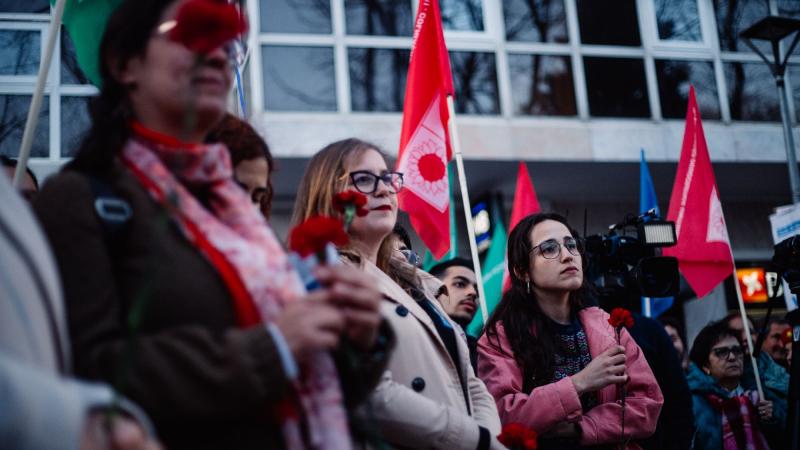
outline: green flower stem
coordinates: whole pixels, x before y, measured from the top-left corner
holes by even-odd
[[[105,425],[108,431],[111,432],[114,418],[120,413],[122,393],[127,389],[128,385],[130,372],[136,358],[138,349],[137,342],[142,322],[147,308],[153,297],[157,269],[159,258],[156,251],[152,251],[150,255],[151,263],[143,282],[134,296],[131,308],[126,317],[126,326],[128,336],[125,341],[123,349],[118,358],[112,392],[112,397],[110,405],[106,412]],[[168,231],[170,220],[169,214],[177,208],[177,196],[172,192],[164,202],[165,209],[155,218],[155,225],[158,231]]]

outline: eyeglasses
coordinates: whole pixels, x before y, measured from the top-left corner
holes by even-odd
[[[741,357],[743,354],[743,350],[741,346],[736,345],[734,346],[713,348],[711,351],[717,358],[722,359],[727,359],[731,353],[737,358]]]
[[[532,248],[532,252],[538,248],[542,256],[546,259],[556,259],[561,253],[561,247],[566,248],[568,252],[574,256],[580,256],[583,250],[582,243],[577,239],[570,237],[565,237],[563,244],[553,239],[547,240]]]
[[[364,194],[373,194],[377,189],[380,180],[388,187],[391,193],[397,193],[403,188],[403,174],[398,172],[384,172],[380,176],[368,171],[354,171],[349,174],[353,185],[358,191]]]
[[[402,249],[398,251],[406,258],[407,262],[414,266],[419,267],[421,262],[419,257],[417,253],[410,249]]]

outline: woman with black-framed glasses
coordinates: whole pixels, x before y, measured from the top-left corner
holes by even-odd
[[[663,400],[661,392],[642,352],[626,330],[622,330],[619,342],[605,312],[596,307],[586,307],[582,300],[585,262],[580,238],[563,217],[555,213],[526,216],[511,232],[508,243],[508,263],[511,285],[488,322],[485,333],[478,342],[478,373],[496,400],[503,423],[520,423],[537,431],[541,437],[539,449],[610,448],[619,444],[622,436],[621,406],[618,402],[618,385],[627,385],[624,432],[626,448],[638,449],[637,439],[646,438],[654,432]]]
[[[690,362],[687,378],[692,397],[696,428],[694,448],[698,450],[749,449],[759,450],[770,449],[766,437],[774,438],[784,430],[773,401],[759,399],[754,381],[744,376],[745,355],[737,334],[724,320],[709,324],[699,332],[694,341],[690,354]]]
[[[391,236],[397,221],[397,194],[402,188],[402,174],[389,171],[385,155],[373,144],[352,138],[329,144],[312,157],[300,182],[292,222],[298,224],[313,216],[335,216],[332,200],[336,194],[345,191],[359,191],[367,197],[366,214],[354,218],[348,231],[351,243],[340,248],[345,264],[362,269],[365,280],[383,293],[381,313],[395,332],[396,342],[383,378],[369,399],[369,408],[375,425],[392,449],[484,450],[504,448],[495,437],[501,432],[495,401],[472,370],[465,332],[449,318],[439,302],[447,294],[441,281],[409,263],[403,255],[394,251],[394,240]]]

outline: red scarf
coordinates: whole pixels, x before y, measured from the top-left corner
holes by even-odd
[[[756,419],[757,415],[754,406],[758,401],[757,393],[750,391],[740,395],[725,399],[709,393],[707,398],[712,407],[721,413],[722,419],[722,437],[724,450],[770,450],[766,440],[758,428]]]
[[[134,134],[122,151],[121,160],[157,202],[165,206],[186,237],[209,261],[221,276],[231,295],[239,326],[244,328],[275,320],[287,302],[294,301],[304,294],[304,288],[278,240],[259,212],[253,207],[248,196],[233,180],[229,152],[223,144],[187,144],[134,123],[132,127]],[[352,448],[341,391],[335,365],[329,354],[320,352],[303,370],[300,378],[295,384],[295,394],[303,415],[281,414],[283,432],[287,449],[348,449]],[[203,206],[187,188],[204,188],[209,194],[207,207]],[[301,429],[308,431],[305,438]]]

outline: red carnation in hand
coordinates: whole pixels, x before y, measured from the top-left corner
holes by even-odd
[[[201,54],[206,54],[236,38],[245,32],[248,26],[245,18],[233,4],[212,0],[189,0],[180,7],[175,19],[175,25],[169,32],[169,39],[182,44],[194,52]]]
[[[303,257],[313,254],[324,254],[324,249],[329,242],[338,247],[349,244],[349,237],[344,231],[343,223],[339,219],[323,216],[315,216],[296,226],[290,231],[289,240],[289,248]]]
[[[536,450],[538,446],[538,441],[537,432],[518,423],[509,423],[503,427],[501,434],[497,438],[500,442],[511,450]]]
[[[333,199],[333,209],[342,214],[346,214],[348,206],[355,208],[355,214],[361,217],[367,215],[369,211],[364,207],[369,199],[363,194],[356,191],[344,191],[335,195]]]
[[[610,317],[608,321],[610,325],[616,329],[621,327],[630,328],[634,326],[634,320],[629,310],[622,308],[614,308],[611,313]]]

